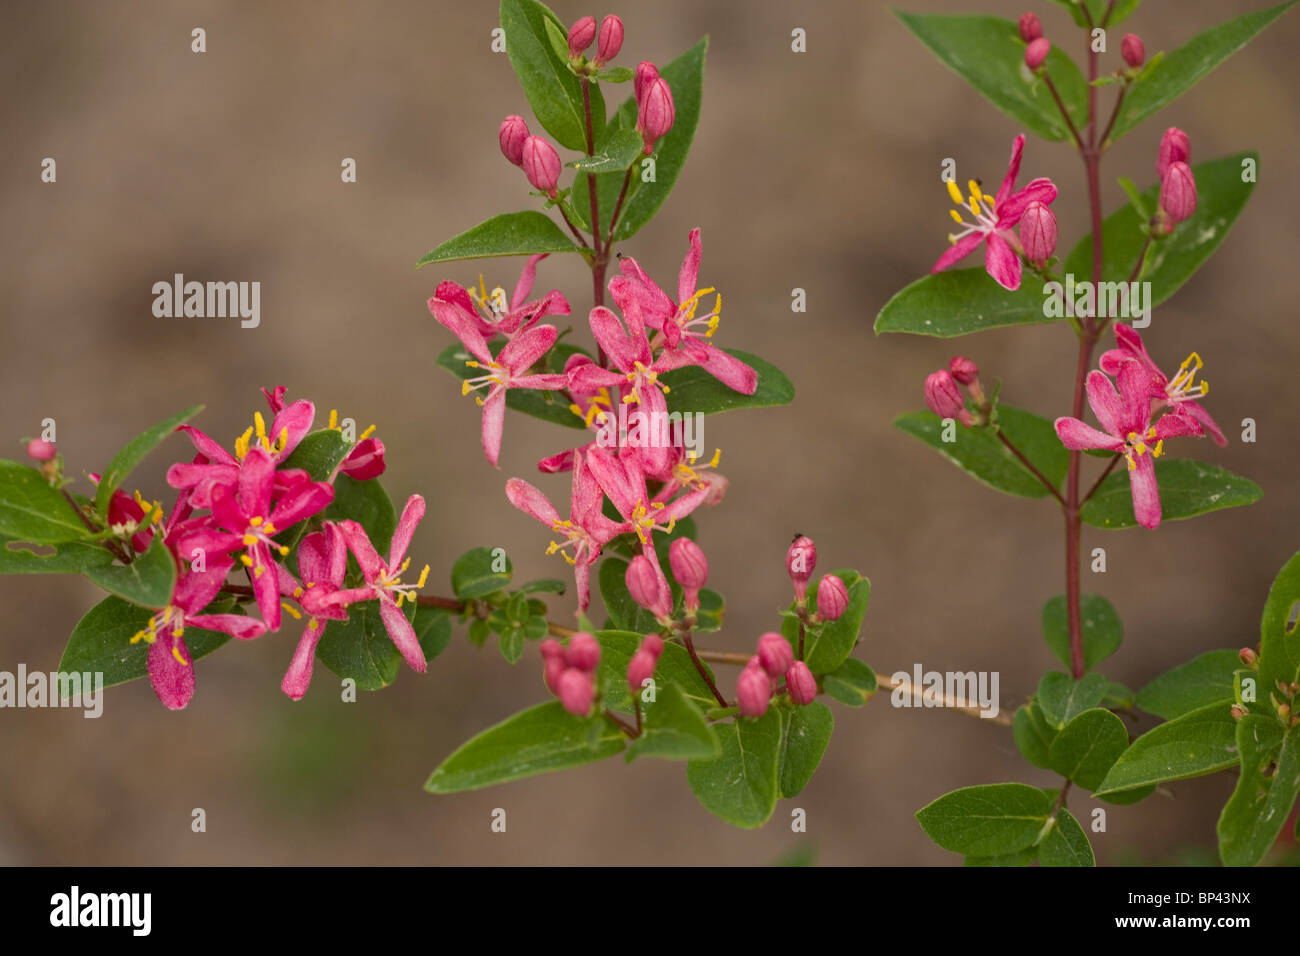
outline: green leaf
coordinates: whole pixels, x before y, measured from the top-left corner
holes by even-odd
[[[580,252],[581,248],[572,241],[551,218],[535,209],[497,215],[442,243],[419,260],[416,268],[427,264],[488,257],[528,255],[547,253]]]
[[[624,745],[623,734],[599,717],[583,718],[567,713],[558,701],[551,701],[523,711],[480,733],[461,746],[433,771],[424,788],[431,793],[446,794],[478,789],[543,773],[572,768],[604,759],[621,751]]]
[[[128,565],[112,565],[86,569],[86,577],[103,589],[122,598],[150,609],[161,609],[170,603],[177,576],[176,562],[160,535],[155,535],[149,547]]]
[[[1085,669],[1090,670],[1118,649],[1122,640],[1122,624],[1114,608],[1104,597],[1083,593],[1080,604],[1081,626]],[[1045,642],[1065,667],[1072,666],[1070,650],[1066,600],[1065,595],[1058,595],[1047,601],[1042,613],[1042,624]]]
[[[334,521],[349,519],[356,521],[362,526],[378,552],[387,556],[397,521],[397,512],[390,497],[377,479],[359,481],[341,473],[334,481],[334,500],[322,513],[322,519]]]
[[[797,796],[807,784],[820,763],[829,742],[834,726],[834,718],[830,709],[817,700],[805,706],[793,706],[785,722],[785,730],[782,746],[778,779],[780,796],[786,798]]]
[[[558,390],[509,389],[506,396],[507,408],[556,424],[577,429],[586,428],[582,418],[572,412],[568,399]],[[464,380],[478,373],[465,364],[474,358],[460,342],[445,347],[436,360],[438,366],[448,370],[459,379]],[[563,371],[564,364],[572,354],[586,354],[582,348],[564,343],[558,343],[533,370],[540,372],[558,373]]]
[[[1181,288],[1222,243],[1253,191],[1254,183],[1242,182],[1242,161],[1249,158],[1259,161],[1256,153],[1246,152],[1202,163],[1192,168],[1198,187],[1198,206],[1191,217],[1178,225],[1170,236],[1151,244],[1141,278],[1150,283],[1150,299],[1145,306],[1153,307],[1163,303]],[[1146,240],[1143,229],[1147,222],[1130,203],[1109,216],[1103,224],[1104,243],[1102,277],[1104,283],[1128,282]],[[1066,260],[1063,270],[1080,281],[1091,277],[1092,265],[1091,233],[1078,242]],[[1159,183],[1142,193],[1142,200],[1148,209],[1155,210],[1159,204]],[[1122,311],[1111,307],[1111,288],[1118,294],[1118,287],[1109,287],[1106,291],[1107,313]]]
[[[1083,10],[1084,3],[1091,17],[1091,24],[1100,27],[1106,10],[1108,0],[1053,0],[1068,10],[1078,26],[1083,27],[1089,26],[1089,21]],[[1118,0],[1107,23],[1107,29],[1113,28],[1135,11],[1142,0]]]
[[[755,394],[748,395],[735,391],[715,378],[700,366],[691,366],[675,370],[662,376],[662,382],[671,389],[666,397],[670,411],[690,413],[712,414],[736,409],[770,407],[789,404],[794,398],[794,386],[781,370],[754,355],[735,349],[723,349],[729,354],[753,367],[759,375]]]
[[[304,469],[314,481],[329,481],[353,447],[343,436],[340,430],[326,428],[317,430],[306,435],[281,466],[282,469]]]
[[[452,624],[450,616],[444,610],[419,606],[408,606],[408,614],[427,662],[431,662],[443,652],[450,642],[452,634]],[[409,607],[414,607],[413,616],[409,612]]]
[[[961,15],[923,15],[894,11],[905,26],[947,66],[964,79],[991,103],[1038,135],[1057,142],[1070,136],[1067,125],[1047,88],[1033,78],[1024,65],[1025,43],[1020,39],[1017,23],[996,17]],[[1079,129],[1086,120],[1086,83],[1071,59],[1054,45],[1047,58],[1046,65],[1060,96]],[[1000,181],[1003,169],[983,174],[986,181]]]
[[[1072,719],[1059,733],[1050,746],[1049,765],[1054,770],[1088,791],[1096,790],[1113,764],[1129,745],[1129,737],[1122,720],[1109,710],[1096,708],[1085,711]]]
[[[812,672],[819,675],[836,671],[848,657],[856,644],[870,596],[870,582],[851,569],[833,571],[848,587],[849,602],[845,613],[836,621],[806,628],[803,658]],[[798,653],[798,620],[788,615],[782,622],[782,633]],[[807,598],[809,605],[815,607],[819,580],[809,585]]]
[[[608,709],[629,713],[632,709],[626,681],[628,664],[643,639],[643,632],[604,630],[594,633],[601,646],[601,656],[597,671],[598,685]],[[676,642],[665,642],[655,672],[657,694],[661,695],[665,686],[674,686],[699,708],[707,710],[716,706],[717,702],[704,680],[694,666],[686,649]]]
[[[1050,726],[1043,717],[1041,711],[1035,701],[1017,708],[1013,722],[1013,736],[1018,749],[1026,760],[1035,766],[1050,769],[1050,747],[1057,733],[1056,729]]]
[[[855,707],[863,706],[876,691],[878,685],[875,673],[868,665],[854,658],[848,658],[834,671],[825,675],[822,681],[823,690],[832,698],[848,706]]]
[[[81,573],[93,568],[109,566],[113,560],[113,555],[101,545],[89,542],[69,541],[53,546],[28,546],[19,539],[0,534],[0,574],[65,573]],[[38,551],[38,547],[49,553]]]
[[[1076,682],[1067,674],[1050,670],[1041,678],[1036,697],[1043,716],[1049,726],[1059,730],[1081,713],[1097,706],[1106,695],[1110,682],[1100,674],[1088,674]]]
[[[704,70],[708,41],[706,37],[660,69],[660,74],[668,83],[673,95],[675,114],[674,124],[669,133],[655,144],[655,182],[642,182],[642,171],[634,170],[615,231],[614,242],[629,239],[654,216],[674,186],[682,170],[695,133],[700,111]],[[602,233],[607,234],[610,219],[623,185],[624,174],[619,171],[596,176],[598,204]],[[597,152],[607,149],[616,136],[635,127],[637,116],[636,99],[628,97],[612,116],[603,136],[597,140]],[[591,230],[586,174],[579,173],[573,184],[574,206],[579,218],[578,227]]]
[[[1235,739],[1236,723],[1231,714],[1230,702],[1224,701],[1202,707],[1160,725],[1137,738],[1115,763],[1093,795],[1098,796],[1116,791],[1208,774],[1231,767],[1238,762]]]
[[[712,759],[693,759],[688,763],[687,778],[692,791],[705,809],[732,825],[748,829],[759,827],[771,817],[778,794],[778,771],[784,719],[779,708],[773,707],[761,718],[739,718],[715,726],[721,745],[721,755]]]
[[[955,337],[994,328],[1062,321],[1045,315],[1045,298],[1041,287],[1027,275],[1020,289],[1013,292],[1002,287],[981,268],[949,270],[924,276],[901,289],[885,305],[876,317],[874,328],[876,333],[899,332],[945,338]]]
[[[1198,35],[1182,47],[1167,54],[1160,66],[1136,84],[1127,97],[1116,121],[1112,139],[1116,139],[1191,88],[1226,59],[1244,46],[1290,8],[1296,0],[1289,0],[1274,7],[1250,13],[1221,24]]]
[[[0,460],[0,534],[11,540],[38,545],[53,545],[87,538],[90,533],[74,508],[60,492],[51,487],[48,480],[37,470],[12,461]]]
[[[566,581],[558,579],[544,578],[526,582],[517,589],[517,593],[523,594],[546,593],[560,595],[564,594],[568,586]]]
[[[102,475],[95,494],[95,508],[102,515],[106,515],[109,502],[113,493],[150,451],[171,434],[177,426],[185,422],[203,409],[203,405],[196,405],[144,431],[125,445],[115,456]]]
[[[395,682],[402,660],[401,654],[393,643],[381,618],[379,601],[368,601],[348,607],[348,620],[322,622],[326,627],[317,649],[317,658],[341,678],[354,680],[360,690],[379,690]]]
[[[1044,497],[1050,493],[1043,483],[1028,470],[1003,443],[991,428],[968,428],[955,423],[953,427],[954,442],[943,442],[943,420],[929,410],[901,415],[893,423],[895,427],[918,439],[985,485],[1001,492],[1029,498]],[[1063,481],[1068,467],[1068,453],[1057,436],[1052,423],[1028,412],[1008,406],[999,405],[999,426],[1006,436],[1039,470],[1045,477],[1059,488]]]
[[[969,856],[986,857],[1010,854],[1030,847],[1046,822],[1051,808],[1051,800],[1042,790],[1021,783],[1002,783],[961,788],[944,795],[916,813],[917,820],[928,836],[942,848]]]
[[[1163,521],[1180,520],[1228,508],[1249,505],[1262,497],[1262,489],[1254,482],[1215,465],[1184,459],[1162,459],[1155,463],[1155,471],[1161,500]],[[1081,510],[1081,517],[1086,524],[1102,529],[1122,529],[1136,526],[1129,477],[1125,469],[1121,469],[1107,477]]]
[[[1138,692],[1135,704],[1142,710],[1168,721],[1213,703],[1224,702],[1230,706],[1233,696],[1233,673],[1242,665],[1237,651],[1225,649],[1207,652],[1153,679]]]
[[[1278,680],[1289,683],[1300,680],[1300,627],[1289,623],[1300,597],[1300,553],[1296,553],[1281,569],[1271,586],[1261,620],[1261,636],[1259,670],[1260,688],[1270,693],[1276,688]]]
[[[130,638],[146,628],[153,612],[110,595],[97,604],[78,622],[69,639],[58,666],[59,673],[102,673],[105,688],[147,676],[147,660],[150,645],[143,640],[133,644]],[[206,656],[230,640],[229,636],[221,633],[188,627],[184,636],[191,662]]]
[[[1300,791],[1300,735],[1294,728],[1284,729],[1273,716],[1249,714],[1237,722],[1236,738],[1242,764],[1242,771],[1235,790],[1222,811],[1217,827],[1221,859],[1226,866],[1253,866],[1261,861],[1276,841]]]
[[[547,18],[568,35],[558,18],[544,5],[534,0],[500,0],[500,21],[505,34],[507,54],[532,109],[540,123],[561,145],[574,150],[585,151],[586,141],[584,107],[580,83],[567,64],[552,48],[545,25]],[[606,110],[598,85],[591,84],[591,116],[595,136],[599,136],[604,126]]]
[[[642,155],[644,142],[641,134],[632,129],[618,129],[608,137],[600,151],[589,157],[585,156],[566,164],[582,172],[593,174],[612,172],[623,172]]]
[[[1057,813],[1055,824],[1041,843],[1038,856],[1041,867],[1095,867],[1095,858],[1088,838],[1081,826],[1068,809],[1062,808]]]
[[[1024,867],[1034,862],[1038,854],[1038,848],[1032,846],[1013,853],[995,856],[967,856],[962,864],[966,867]]]
[[[513,572],[513,565],[505,554],[495,555],[496,548],[479,547],[470,550],[459,557],[454,564],[451,573],[451,582],[455,595],[462,600],[474,599],[499,591],[509,585]],[[504,562],[504,570],[498,571],[494,566]]]
[[[627,67],[614,67],[603,70],[596,74],[596,79],[602,82],[620,83],[629,81],[635,76],[634,71]]]
[[[642,734],[633,740],[628,749],[628,761],[639,756],[649,756],[672,759],[712,758],[721,755],[721,743],[700,709],[676,684],[670,682],[657,689],[655,702],[642,703],[644,718]]]
[[[500,632],[498,639],[499,648],[505,660],[513,666],[522,656],[525,639],[523,628],[513,627]]]

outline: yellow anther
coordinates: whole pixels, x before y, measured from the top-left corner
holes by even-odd
[[[259,539],[255,536],[251,534],[247,534],[242,537],[242,544],[245,546],[251,546],[257,543]]]
[[[1135,446],[1135,450],[1138,456],[1140,456],[1146,452],[1146,446],[1144,442],[1138,442]]]
[[[276,453],[278,453],[286,447],[288,439],[287,426],[284,426],[276,440],[272,450]]]
[[[472,360],[467,360],[465,363],[467,367],[474,368],[480,368],[480,363],[476,361]]]
[[[1194,371],[1199,371],[1203,366],[1202,360],[1197,352],[1192,352],[1184,362],[1180,365],[1180,369],[1186,369],[1190,366],[1194,366]]]
[[[240,561],[247,567],[252,567],[254,563],[252,557],[246,554],[240,555]]]
[[[710,462],[710,467],[717,467],[720,460],[721,453],[721,449],[719,448],[715,450],[715,453]]]
[[[1157,442],[1152,451],[1153,458],[1158,458],[1163,452],[1163,439]]]
[[[235,441],[235,447],[236,457],[241,460],[246,456],[249,448],[254,428],[250,427]]]
[[[259,579],[266,569],[264,566],[258,565],[254,570],[254,578]]]
[[[950,210],[950,214],[954,221],[960,224],[964,224],[964,221],[960,213],[955,209]]]
[[[947,180],[946,185],[949,193],[954,203],[961,205],[965,201],[959,188],[953,180]]]
[[[969,198],[970,206],[973,211],[978,211],[979,207],[979,193],[973,190]]]
[[[262,529],[263,533],[267,535],[271,535],[275,533],[277,529],[275,527],[271,522],[267,521],[264,525]]]
[[[282,608],[292,616],[296,620],[301,620],[301,613],[286,602],[282,602]]]
[[[1203,379],[1200,383],[1201,397],[1203,397],[1208,394],[1209,390],[1209,386],[1208,381]]]
[[[1147,437],[1150,439],[1155,439],[1157,435],[1157,430],[1155,426],[1151,426],[1148,431]]]
[[[328,429],[337,430],[339,426],[338,423],[338,414],[336,409],[331,409],[329,415]]]
[[[300,598],[305,592],[303,587],[299,586],[300,587],[295,588],[292,594],[295,599]]]
[[[287,546],[279,546],[278,550],[281,556],[287,556],[291,549]]]
[[[493,305],[498,311],[505,312],[507,308],[507,302],[505,290],[499,286],[493,289],[490,295],[490,299]]]
[[[178,646],[173,645],[172,649],[172,653],[175,659],[183,666],[189,666],[190,662],[185,659],[181,654]]]
[[[967,185],[971,195],[977,199],[982,193],[980,185],[978,181],[974,179],[969,180]]]
[[[183,634],[183,628],[177,628],[172,631],[172,637],[181,637]]]
[[[475,396],[475,400],[477,405],[481,407],[485,405],[485,400],[479,396]]]
[[[462,382],[462,396],[466,396],[471,392],[472,388],[471,384],[467,380]]]
[[[430,567],[427,563],[422,570],[419,578],[415,586],[417,589],[421,589],[425,586],[430,569]]]
[[[315,630],[319,628],[319,622],[313,618],[309,623],[309,629]]]
[[[361,433],[359,440],[364,440],[369,438],[376,430],[376,426],[372,424],[371,426],[370,426]]]

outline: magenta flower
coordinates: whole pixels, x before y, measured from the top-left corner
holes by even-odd
[[[324,634],[327,620],[346,620],[347,614],[344,605],[332,600],[343,585],[347,566],[347,549],[341,530],[336,523],[323,522],[322,530],[305,536],[298,547],[298,564],[302,585],[292,590],[292,594],[308,612],[309,618],[282,683],[282,691],[292,699],[299,700],[304,696],[311,682],[316,649]]]
[[[241,640],[256,638],[267,631],[265,623],[241,614],[201,614],[202,610],[216,597],[234,563],[225,555],[214,554],[207,557],[205,571],[182,570],[178,577],[170,603],[151,617],[147,625],[129,640],[133,645],[143,640],[149,644],[148,668],[151,684],[160,701],[171,710],[183,709],[192,697],[195,685],[193,662],[183,637],[186,627],[225,633]]]
[[[552,289],[539,300],[528,300],[534,283],[537,265],[547,254],[529,256],[509,301],[500,287],[487,292],[481,278],[477,294],[451,281],[441,282],[428,302],[428,307],[434,318],[459,337],[461,328],[466,325],[474,327],[483,338],[490,341],[497,334],[512,336],[546,316],[570,314],[570,305],[560,291]]]
[[[381,618],[390,637],[410,667],[421,674],[426,671],[426,660],[413,627],[402,609],[402,602],[415,600],[415,591],[424,587],[430,567],[426,564],[416,584],[402,583],[401,576],[411,564],[406,554],[416,527],[425,514],[425,501],[420,495],[412,495],[406,503],[392,538],[388,562],[380,558],[363,527],[355,521],[345,520],[338,525],[348,548],[356,558],[365,582],[363,587],[337,591],[321,600],[320,606],[343,606],[369,600],[379,600]],[[315,602],[304,605],[312,613],[317,613]]]
[[[1126,360],[1136,360],[1149,375],[1148,384],[1151,397],[1156,402],[1155,411],[1164,406],[1188,415],[1206,431],[1221,448],[1228,442],[1222,431],[1202,405],[1196,400],[1208,394],[1210,385],[1204,380],[1195,383],[1195,377],[1204,363],[1195,351],[1182,363],[1172,379],[1165,375],[1150,357],[1138,332],[1118,322],[1113,326],[1119,347],[1103,353],[1099,359],[1100,370],[1113,377]]]
[[[580,611],[584,611],[590,604],[590,571],[605,545],[616,536],[631,530],[630,522],[614,522],[602,513],[603,493],[580,454],[574,458],[570,519],[562,519],[547,497],[533,485],[516,477],[506,483],[506,496],[515,507],[546,525],[564,538],[563,543],[552,541],[547,549],[548,554],[561,554],[574,569]]]
[[[973,179],[969,184],[970,196],[966,199],[953,181],[947,183],[951,197],[960,209],[970,212],[976,222],[967,223],[960,212],[952,209],[951,215],[965,230],[949,236],[952,247],[940,257],[930,271],[935,273],[948,269],[974,251],[981,243],[986,242],[986,270],[999,284],[1012,291],[1018,290],[1021,280],[1020,241],[1014,229],[1032,202],[1050,204],[1057,197],[1057,187],[1047,178],[1034,179],[1019,191],[1013,192],[1020,165],[1025,140],[1022,133],[1014,139],[1009,168],[995,198],[988,196]]]
[[[506,394],[510,388],[557,390],[565,387],[568,378],[561,374],[529,374],[528,369],[550,349],[557,337],[556,327],[548,325],[534,326],[518,334],[504,345],[497,356],[493,357],[483,337],[472,324],[462,323],[456,332],[467,349],[476,358],[466,361],[466,365],[483,373],[464,380],[461,393],[465,396],[478,389],[487,389],[487,397],[475,399],[483,407],[482,430],[482,445],[487,459],[494,467],[498,465],[503,430]]]
[[[1117,371],[1119,392],[1103,372],[1094,369],[1087,378],[1088,401],[1103,430],[1097,429],[1073,417],[1058,418],[1055,423],[1057,433],[1064,445],[1071,450],[1104,449],[1123,454],[1128,463],[1134,510],[1139,525],[1148,529],[1158,527],[1161,519],[1161,506],[1153,460],[1162,454],[1164,438],[1200,434],[1200,427],[1188,417],[1177,413],[1163,415],[1153,426],[1151,422],[1151,402],[1148,371],[1137,361],[1128,360],[1121,363]]]

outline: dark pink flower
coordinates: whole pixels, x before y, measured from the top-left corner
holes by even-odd
[[[1027,44],[1043,36],[1043,30],[1038,16],[1031,12],[1027,12],[1019,18],[1018,27],[1021,38]]]
[[[659,73],[655,64],[650,61],[641,61],[634,71],[634,99],[639,104],[642,100],[644,91],[648,85],[659,78]]]
[[[644,637],[638,649],[629,662],[627,677],[629,689],[633,694],[639,693],[645,681],[652,678],[663,647],[663,640],[659,635],[651,634]]]
[[[801,602],[805,599],[807,584],[811,577],[816,566],[817,554],[815,543],[808,536],[798,535],[788,549],[786,557],[786,570],[793,584],[797,600]]]
[[[1190,141],[1188,135],[1178,127],[1169,127],[1164,134],[1159,145],[1156,166],[1157,177],[1163,180],[1170,166],[1176,162],[1190,163]]]
[[[1227,444],[1226,436],[1198,400],[1205,397],[1210,389],[1205,379],[1197,382],[1195,377],[1203,365],[1200,356],[1194,352],[1182,363],[1172,379],[1164,374],[1149,355],[1138,332],[1125,324],[1117,323],[1113,327],[1119,347],[1102,354],[1099,361],[1100,370],[1115,377],[1125,360],[1136,360],[1147,373],[1149,392],[1155,403],[1154,411],[1166,407],[1190,415],[1221,448]]]
[[[600,645],[594,636],[588,632],[580,631],[572,636],[566,649],[568,665],[587,672],[594,672],[599,664],[600,654]]]
[[[1024,55],[1025,64],[1032,72],[1037,72],[1050,52],[1052,43],[1046,38],[1041,36],[1029,42]]]
[[[1055,215],[1048,206],[1040,202],[1032,202],[1027,208],[1019,226],[1019,233],[1026,258],[1035,265],[1041,267],[1051,258],[1056,248],[1058,237],[1058,225]]]
[[[709,568],[705,553],[695,542],[683,536],[673,540],[669,549],[670,566],[674,577],[684,592],[684,605],[688,611],[695,611],[699,606],[699,593],[707,581]]]
[[[1193,172],[1187,163],[1179,161],[1171,164],[1162,178],[1159,200],[1160,206],[1167,220],[1166,231],[1172,230],[1172,225],[1189,219],[1195,211],[1197,204],[1197,189]]]
[[[965,198],[954,182],[947,183],[950,195],[959,208],[970,213],[975,218],[975,223],[967,223],[960,212],[953,210],[951,215],[965,229],[948,237],[953,246],[940,257],[930,272],[935,273],[948,269],[986,242],[986,268],[989,274],[1005,288],[1014,291],[1020,287],[1022,265],[1019,257],[1020,241],[1013,230],[1032,202],[1050,204],[1057,197],[1057,189],[1049,178],[1034,179],[1020,191],[1013,191],[1020,167],[1025,140],[1022,133],[1014,139],[1008,170],[996,196],[992,197],[983,192],[977,181],[969,182],[970,196]]]
[[[57,450],[54,444],[40,439],[34,439],[29,441],[26,447],[26,454],[32,459],[39,462],[47,462],[52,460],[58,455]]]
[[[666,80],[661,77],[657,77],[644,85],[638,98],[638,116],[636,128],[643,135],[645,155],[650,155],[653,151],[655,143],[670,131],[675,121],[675,106],[670,86]]]
[[[1138,361],[1129,360],[1121,363],[1117,373],[1119,391],[1103,372],[1094,369],[1088,376],[1087,389],[1089,404],[1103,430],[1098,430],[1076,418],[1064,417],[1056,419],[1055,428],[1063,444],[1071,450],[1102,449],[1123,454],[1128,464],[1135,517],[1141,527],[1156,528],[1161,521],[1161,506],[1153,460],[1163,452],[1163,442],[1166,438],[1200,434],[1200,428],[1190,417],[1179,414],[1165,414],[1152,426],[1149,374]]]
[[[668,622],[672,616],[672,602],[671,589],[658,564],[642,554],[633,557],[629,563],[625,573],[625,585],[634,602],[640,607],[651,612],[659,622]]]
[[[949,364],[949,370],[954,379],[962,385],[969,386],[978,382],[979,370],[977,364],[967,357],[959,355],[952,358]]]
[[[593,675],[577,668],[569,667],[562,672],[557,681],[557,694],[564,709],[568,712],[577,716],[585,716],[590,712],[595,692],[595,684]]]
[[[427,305],[435,319],[459,337],[460,329],[468,325],[489,341],[498,333],[511,337],[549,315],[570,315],[570,305],[560,291],[552,289],[540,299],[530,301],[528,297],[532,290],[537,266],[549,254],[538,254],[529,257],[508,302],[503,288],[498,287],[488,293],[480,277],[479,290],[471,291],[452,281],[441,281]]]
[[[968,428],[975,424],[974,416],[965,408],[964,400],[955,378],[948,369],[941,369],[927,376],[924,385],[924,394],[927,408],[942,419],[956,419]]]

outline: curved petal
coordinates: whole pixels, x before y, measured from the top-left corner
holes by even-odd
[[[701,366],[718,380],[735,391],[751,396],[756,392],[758,381],[758,373],[751,366],[710,344],[705,342],[704,346],[708,357]]]
[[[386,468],[385,448],[381,440],[373,437],[361,440],[349,453],[340,467],[340,472],[357,481],[369,480],[383,474]]]
[[[625,375],[607,369],[603,369],[593,363],[579,365],[568,371],[568,386],[570,390],[585,395],[593,395],[603,388],[619,387],[627,381]]]
[[[424,498],[417,494],[409,497],[399,519],[391,541],[389,567],[396,568],[402,564],[416,528],[426,513],[426,503]]]
[[[194,694],[195,678],[191,659],[183,637],[174,635],[170,629],[163,629],[149,647],[148,658],[148,670],[151,684],[158,698],[168,709],[177,710],[185,708]]]
[[[236,492],[237,501],[244,514],[253,517],[260,516],[265,518],[269,513],[275,470],[275,463],[269,454],[261,447],[255,446],[250,448],[245,456],[240,469]]]
[[[338,523],[339,530],[348,548],[356,559],[364,577],[367,582],[374,580],[384,568],[383,563],[364,529],[354,520],[345,520]]]
[[[1019,290],[1021,278],[1021,262],[1019,257],[1006,240],[996,233],[990,233],[987,240],[986,259],[986,270],[1000,285],[1011,291]]]
[[[303,631],[288,669],[282,681],[281,690],[292,699],[299,700],[305,695],[311,681],[316,648],[324,632],[325,626],[322,622],[311,620]]]
[[[1073,450],[1096,449],[1106,449],[1118,452],[1125,447],[1125,443],[1090,426],[1078,419],[1070,417],[1057,418],[1054,424],[1058,436],[1066,448]]]
[[[1155,472],[1153,455],[1148,454],[1136,456],[1134,466],[1130,471],[1131,490],[1135,516],[1139,525],[1145,528],[1154,529],[1160,524],[1162,512]]]
[[[494,386],[484,401],[481,431],[482,446],[489,463],[497,468],[503,432],[506,390],[499,386]]]
[[[299,574],[304,585],[311,583],[330,582],[330,557],[328,553],[329,546],[326,533],[321,531],[309,534],[303,537],[298,547],[298,555],[297,559]]]
[[[559,331],[552,325],[539,325],[522,332],[508,342],[502,349],[497,358],[497,364],[508,370],[513,375],[522,374],[550,349],[557,337]]]
[[[1086,387],[1089,404],[1104,431],[1111,437],[1122,440],[1130,429],[1124,428],[1124,404],[1113,383],[1100,371],[1092,369],[1086,380]]]
[[[614,457],[599,447],[592,449],[585,459],[592,475],[623,517],[628,518],[645,496],[627,474],[625,463],[619,458]]]
[[[943,271],[951,267],[971,253],[983,242],[986,236],[986,232],[977,230],[970,233],[957,240],[943,253],[930,270],[931,274]]]
[[[274,568],[274,562],[269,547],[261,541],[249,548],[255,564],[248,568],[248,575],[251,582],[256,602],[269,631],[275,631],[279,629],[281,618],[280,592],[278,578]]]
[[[506,482],[506,496],[513,506],[551,528],[561,520],[560,515],[543,492],[523,479],[513,478]]]
[[[271,513],[270,518],[277,531],[284,530],[301,520],[316,514],[325,508],[334,500],[334,490],[332,486],[324,482],[311,482],[281,496]]]
[[[618,318],[608,309],[601,305],[592,309],[589,319],[591,330],[599,345],[622,372],[631,372],[638,361],[647,366],[651,364],[650,347],[643,332],[638,336],[627,334]]]
[[[229,557],[223,554],[214,553],[204,558],[205,571],[187,571],[179,574],[171,602],[187,615],[198,613],[215,599],[234,563]]]
[[[526,300],[532,289],[535,279],[536,267],[549,254],[544,253],[531,255],[526,261],[524,267],[513,291],[510,302],[511,311],[517,310]]]
[[[420,673],[424,673],[427,669],[425,657],[413,628],[406,616],[395,604],[388,600],[381,600],[380,610],[382,620],[391,639],[411,668]]]
[[[1176,407],[1162,416],[1155,424],[1155,440],[1159,441],[1167,438],[1186,437],[1201,437],[1204,433],[1201,425],[1195,417],[1184,407]]]
[[[1013,141],[1011,153],[1007,172],[995,198],[995,206],[1000,206],[1005,199],[1011,194],[1020,169],[1022,156],[1025,143],[1025,138],[1023,134],[1018,134]]]
[[[1193,401],[1180,402],[1182,409],[1202,426],[1205,432],[1209,434],[1218,446],[1224,447],[1228,444],[1225,435],[1202,405]]]
[[[698,227],[691,230],[688,237],[690,248],[684,259],[679,273],[677,294],[679,303],[686,302],[695,292],[698,287],[698,276],[702,255],[701,231]]]
[[[590,571],[594,557],[589,558],[585,555],[574,562],[575,581],[578,599],[578,610],[581,612],[586,610],[590,604]]]
[[[310,430],[314,420],[314,404],[305,400],[298,400],[288,405],[274,417],[269,434],[270,439],[274,443],[283,431],[286,436],[286,443],[276,457],[280,462],[288,457]]]
[[[1145,434],[1150,426],[1151,416],[1151,379],[1149,371],[1137,361],[1132,360],[1121,365],[1116,377],[1123,411],[1118,421],[1119,427],[1115,434],[1126,437],[1131,431],[1141,435]]]
[[[214,631],[227,634],[240,640],[250,640],[261,636],[267,632],[267,627],[263,622],[241,614],[216,614],[212,615],[199,615],[187,618],[186,625],[199,629]]]
[[[214,463],[233,465],[238,463],[236,458],[222,446],[205,433],[193,426],[184,424],[177,426],[176,430],[184,432],[194,445],[196,449]]]

